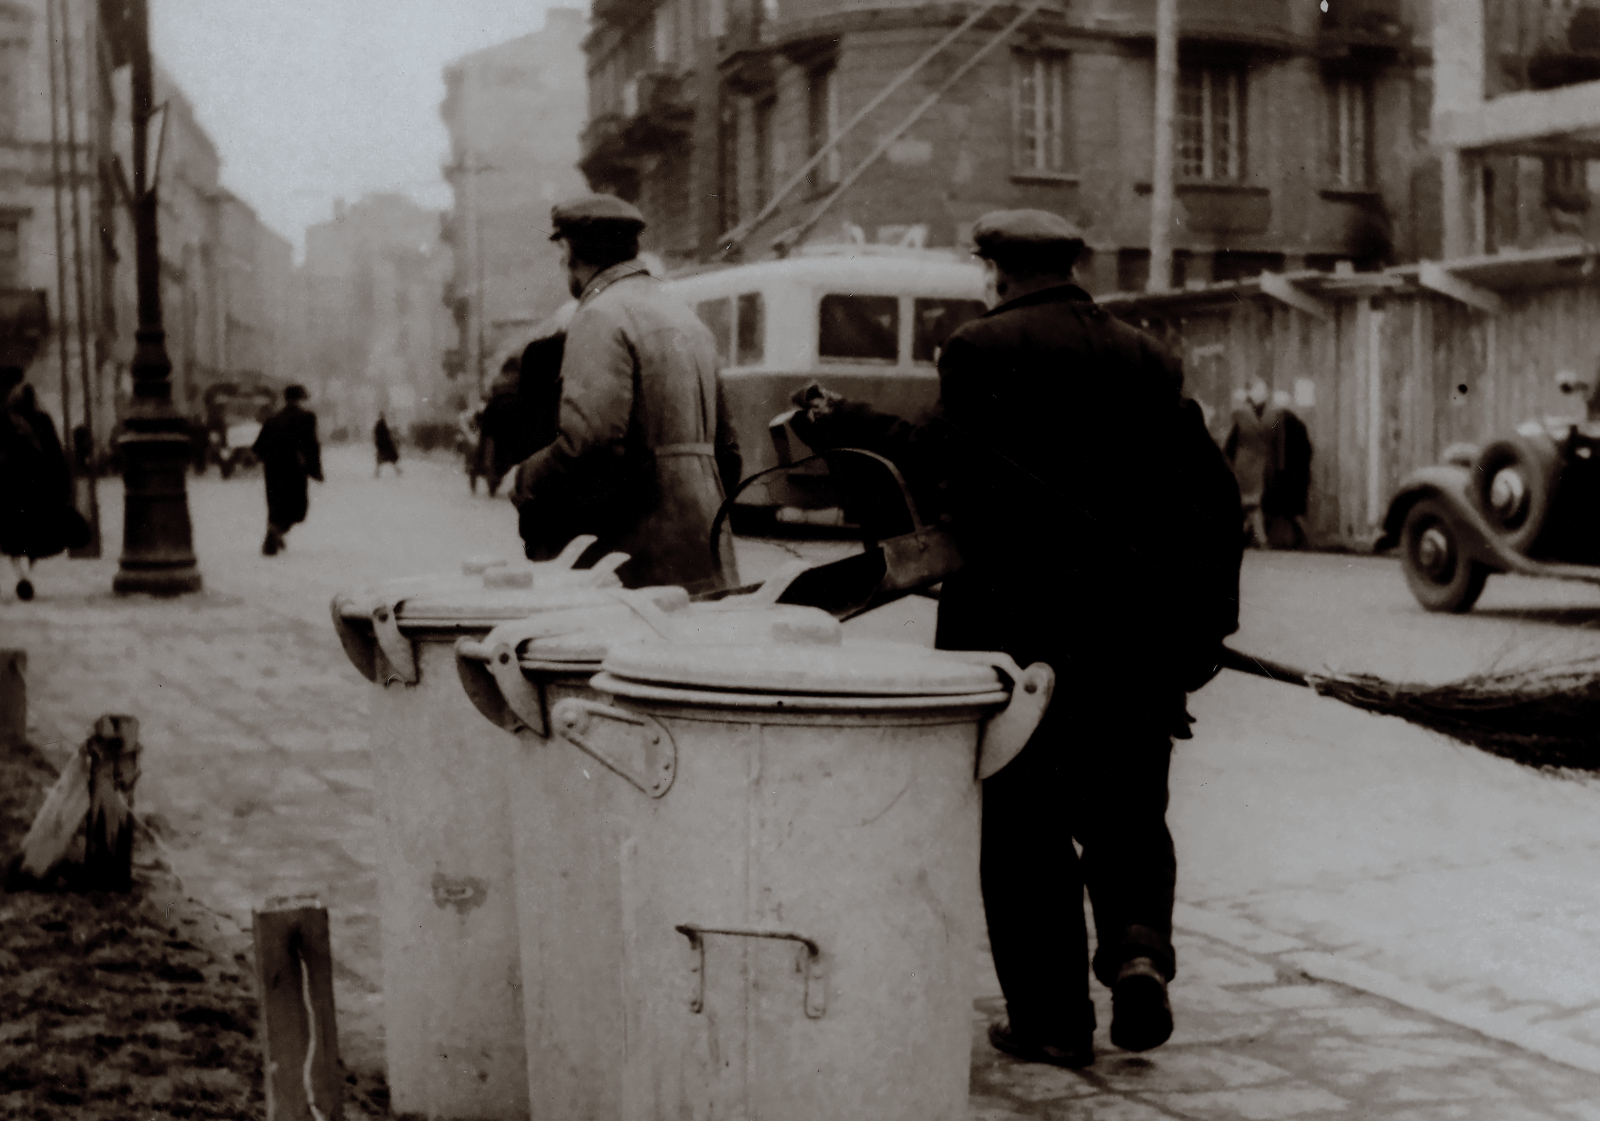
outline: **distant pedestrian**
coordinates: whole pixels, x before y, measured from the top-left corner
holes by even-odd
[[[265,420],[253,446],[254,453],[263,466],[268,512],[268,526],[262,549],[263,556],[273,556],[285,546],[285,536],[292,527],[305,519],[308,511],[308,478],[323,482],[316,416],[300,404],[309,396],[303,386],[291,385],[284,392],[284,407]]]
[[[1307,425],[1290,409],[1291,397],[1285,392],[1274,392],[1270,426],[1273,433],[1273,449],[1262,499],[1262,509],[1267,525],[1269,537],[1280,523],[1287,523],[1291,533],[1290,548],[1303,548],[1309,541],[1303,518],[1307,512],[1311,477],[1312,446]]]
[[[625,586],[676,584],[701,592],[737,583],[731,533],[724,528],[714,553],[709,546],[711,526],[730,480],[739,478],[738,446],[726,417],[713,336],[686,303],[666,290],[638,257],[638,235],[646,223],[635,207],[612,195],[589,195],[552,208],[552,239],[562,241],[570,291],[579,302],[568,329],[561,369],[562,393],[557,440],[519,465],[512,490],[530,559],[549,558],[581,533],[600,539],[591,556],[614,549],[632,557],[618,572]]]
[[[1306,425],[1288,409],[1288,394],[1271,395],[1263,379],[1253,380],[1242,404],[1233,414],[1233,423],[1223,447],[1240,488],[1244,518],[1243,531],[1255,548],[1272,548],[1271,522],[1287,521],[1292,532],[1291,548],[1303,547],[1307,539],[1303,518],[1308,508],[1312,449]]]
[[[1240,491],[1246,542],[1258,548],[1270,548],[1262,505],[1273,448],[1274,437],[1266,414],[1269,396],[1265,382],[1257,377],[1249,386],[1240,405],[1234,410],[1231,429],[1222,449],[1231,466]]]
[[[374,478],[378,477],[384,464],[392,465],[397,476],[401,474],[399,462],[399,452],[384,415],[381,411],[373,430],[373,438],[376,456]]]
[[[941,650],[1003,651],[1023,665],[1043,660],[1057,672],[1055,693],[1042,722],[1017,758],[983,782],[981,878],[990,942],[1009,1017],[989,1030],[992,1045],[1026,1061],[1078,1068],[1094,1061],[1090,970],[1112,993],[1111,1043],[1136,1052],[1162,1045],[1173,1029],[1167,986],[1176,971],[1171,929],[1177,861],[1165,819],[1172,738],[1190,738],[1185,696],[1215,675],[1221,640],[1237,626],[1240,548],[1238,490],[1195,402],[1183,395],[1181,366],[1156,340],[1108,315],[1072,279],[1084,235],[1056,214],[1025,209],[986,214],[974,226],[975,249],[988,266],[998,306],[954,330],[939,358],[940,405],[920,426],[843,400],[814,384],[797,392],[795,430],[812,448],[863,447],[893,458],[933,513],[947,518],[964,564],[943,582],[935,639]],[[1074,416],[1126,418],[1127,424],[1082,426],[1063,440],[1062,420]],[[1086,887],[1098,937],[1091,961],[1083,909]],[[1131,453],[1125,433],[1136,426],[1142,440]]]
[[[37,406],[32,386],[23,382],[24,370],[15,366],[0,366],[0,548],[10,559],[18,578],[16,593],[19,599],[30,600],[34,593],[31,576],[33,562],[89,542],[89,526],[74,508],[70,469],[52,419]]]

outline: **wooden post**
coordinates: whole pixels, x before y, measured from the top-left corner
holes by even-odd
[[[1178,73],[1178,23],[1177,0],[1156,0],[1156,74],[1150,232],[1150,254],[1147,290],[1154,293],[1172,288],[1173,247],[1171,230],[1174,202],[1175,120]]]
[[[132,885],[133,816],[131,807],[134,787],[139,774],[138,720],[132,716],[107,714],[97,720],[87,746],[89,768],[87,813],[82,887],[86,890],[129,891]]]
[[[25,741],[27,712],[25,679],[27,660],[26,650],[16,649],[0,649],[0,747]]]
[[[253,914],[253,935],[261,1013],[265,1073],[266,1121],[338,1121],[342,1116],[342,1084],[340,1078],[328,913],[315,898],[273,898]]]

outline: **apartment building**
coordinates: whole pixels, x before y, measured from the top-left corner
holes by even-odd
[[[651,220],[650,246],[676,265],[781,254],[808,242],[839,240],[958,247],[978,214],[1001,207],[1042,207],[1080,222],[1093,252],[1084,277],[1097,292],[1140,290],[1148,275],[1154,106],[1154,0],[1051,0],[1041,3],[820,0],[595,0],[587,45],[590,105],[580,165],[593,186],[634,200]],[[1431,145],[1432,5],[1421,0],[1179,0],[1180,70],[1176,118],[1175,283],[1192,284],[1288,269],[1367,269],[1441,253],[1439,157]],[[1593,234],[1585,165],[1517,158],[1491,169],[1494,191],[1485,212],[1493,245],[1533,245],[1571,228]],[[1522,12],[1508,51],[1530,59],[1549,34],[1546,8],[1591,9],[1562,0],[1491,0],[1491,7]]]

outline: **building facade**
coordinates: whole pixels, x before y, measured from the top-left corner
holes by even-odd
[[[296,273],[299,380],[309,387],[326,432],[334,439],[364,436],[382,410],[398,435],[416,424],[449,424],[463,403],[446,370],[445,356],[457,346],[456,330],[442,298],[452,269],[451,254],[439,239],[441,216],[397,194],[371,194],[352,204],[336,201],[332,220],[307,228],[305,261]]]
[[[462,345],[450,358],[451,372],[468,371],[468,382],[481,393],[498,371],[486,368],[501,347],[551,314],[568,296],[557,249],[548,241],[550,205],[586,189],[576,166],[587,103],[583,51],[586,22],[578,8],[549,8],[542,30],[461,58],[445,69],[446,97],[440,109],[450,137],[450,159],[444,170],[453,190],[454,205],[445,219],[444,236],[453,251],[454,267],[447,296]]]
[[[674,264],[772,256],[809,240],[962,246],[976,216],[996,208],[1040,206],[1078,221],[1093,252],[1083,276],[1097,292],[1140,290],[1148,277],[1155,101],[1154,0],[1052,0],[1044,4],[817,0],[595,0],[587,50],[590,105],[580,164],[592,185],[633,199],[651,220],[650,246]],[[1431,143],[1432,6],[1424,0],[1179,0],[1180,66],[1176,112],[1175,284],[1253,277],[1262,270],[1373,268],[1441,254],[1439,158]],[[1492,171],[1497,190],[1486,211],[1493,244],[1528,246],[1568,232],[1593,235],[1586,166],[1520,159]],[[1525,64],[1537,51],[1527,31],[1507,52]],[[1542,0],[1500,0],[1533,11],[1552,6]]]

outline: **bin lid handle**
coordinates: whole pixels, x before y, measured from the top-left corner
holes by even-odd
[[[406,684],[416,684],[419,679],[419,671],[414,648],[410,640],[400,633],[397,617],[399,598],[392,601],[381,601],[373,605],[370,611],[378,649],[391,668],[392,673],[385,675],[381,683],[386,686],[397,679]]]

